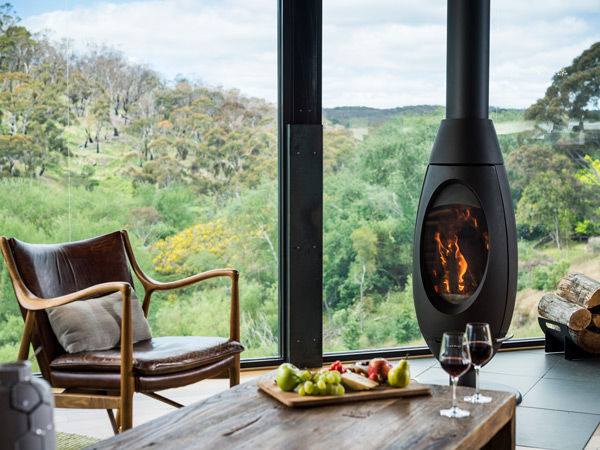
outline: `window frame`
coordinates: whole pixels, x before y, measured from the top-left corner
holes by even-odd
[[[385,348],[323,353],[322,342],[323,327],[322,322],[323,217],[322,208],[323,183],[322,160],[323,155],[322,96],[322,0],[278,0],[277,21],[278,56],[278,98],[279,262],[279,356],[242,359],[242,368],[272,367],[284,362],[291,362],[302,367],[317,367],[336,360],[353,361],[377,357],[394,358],[432,355],[427,346]],[[542,337],[516,339],[502,343],[501,349],[521,349],[544,346],[546,340]]]

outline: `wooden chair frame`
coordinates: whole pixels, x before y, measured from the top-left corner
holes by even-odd
[[[131,296],[132,286],[125,282],[111,282],[99,284],[67,295],[53,298],[41,299],[33,294],[25,285],[20,275],[7,238],[0,236],[0,244],[19,304],[26,310],[25,324],[18,355],[19,360],[28,359],[35,317],[34,312],[66,304],[94,296],[119,291],[123,296],[123,304],[121,330],[121,349],[120,392],[116,395],[73,393],[55,393],[55,407],[98,409],[106,409],[109,413],[115,433],[131,428],[133,419],[133,400],[134,388]],[[239,295],[239,272],[234,269],[217,269],[204,272],[179,280],[165,283],[154,280],[144,273],[137,262],[126,229],[121,232],[130,264],[144,288],[145,292],[142,308],[146,318],[149,310],[151,296],[153,292],[184,288],[201,281],[217,277],[230,277],[231,284],[230,340],[240,342]],[[240,383],[240,356],[236,353],[234,367],[229,370],[230,388]],[[143,393],[151,397],[177,407],[183,406],[155,393]],[[112,409],[117,409],[117,418],[112,417]]]

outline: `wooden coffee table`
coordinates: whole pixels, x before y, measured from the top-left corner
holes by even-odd
[[[493,402],[485,405],[473,405],[460,402],[461,408],[470,410],[471,416],[461,419],[451,419],[440,416],[439,410],[451,406],[451,387],[431,385],[432,395],[353,402],[336,405],[301,408],[290,408],[260,390],[255,379],[197,403],[185,407],[94,445],[92,449],[139,449],[144,448],[163,449],[295,449],[378,449],[383,448],[406,449],[515,449],[515,396],[511,393],[499,391],[482,391],[493,398]],[[473,393],[473,389],[458,387],[457,392],[458,399]],[[265,376],[273,379],[273,373]]]

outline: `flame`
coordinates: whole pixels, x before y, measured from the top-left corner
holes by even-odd
[[[458,236],[454,235],[455,242],[454,242],[456,249],[455,254],[455,258],[457,262],[459,275],[458,278],[458,287],[459,293],[465,293],[465,288],[464,275],[466,274],[468,267],[467,261],[462,254],[458,245]]]
[[[465,226],[473,227],[478,231],[478,221],[469,208],[464,206],[453,208],[454,220],[450,223],[439,223],[434,234],[434,240],[437,244],[437,252],[439,259],[438,271],[434,269],[431,273],[435,291],[441,294],[455,294],[468,295],[472,293],[477,283],[473,278],[468,262],[461,250],[461,245],[465,242],[459,242],[461,233]],[[487,231],[480,234],[483,243],[489,252],[489,239]]]
[[[441,233],[437,232],[434,234],[434,238],[438,245],[438,249],[441,263],[443,268],[444,273],[442,283],[445,288],[444,293],[450,293],[449,277],[449,273],[448,260],[447,258],[450,252],[450,249],[445,247],[440,238],[440,234]]]
[[[471,223],[472,224],[474,228],[478,228],[478,224],[476,218],[471,216],[471,212],[469,208],[465,208],[461,210],[457,209],[456,214],[457,212],[458,220],[460,223],[467,224]]]

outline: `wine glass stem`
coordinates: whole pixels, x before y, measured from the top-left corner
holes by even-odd
[[[476,380],[476,395],[478,398],[480,394],[479,379],[479,367],[477,366],[475,366]]]
[[[452,403],[452,409],[456,409],[456,388],[459,377],[452,377],[453,394]]]

